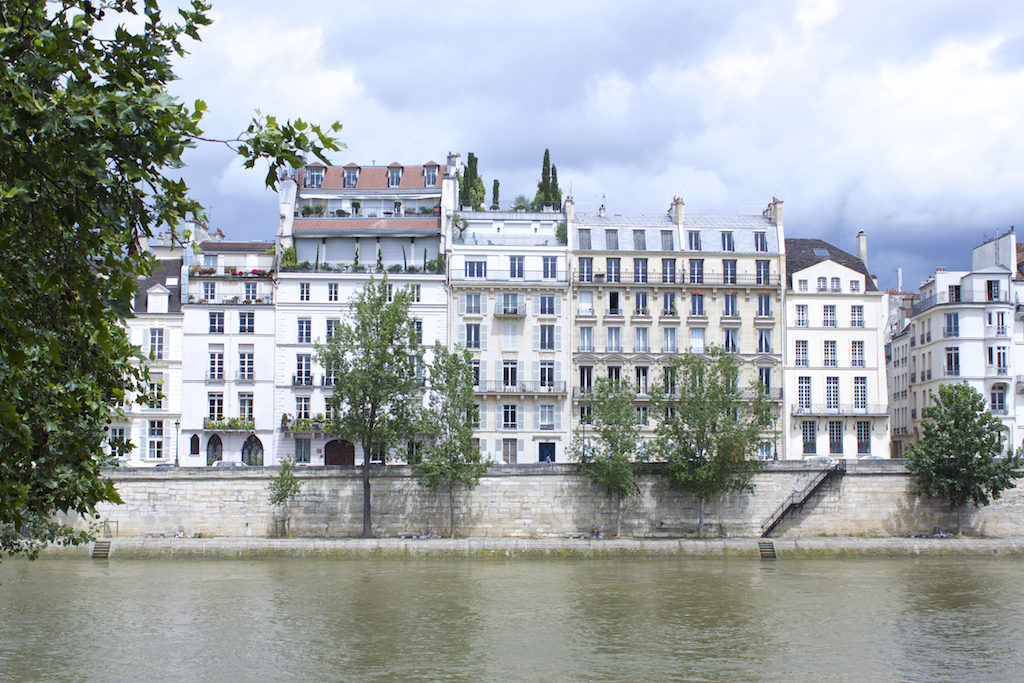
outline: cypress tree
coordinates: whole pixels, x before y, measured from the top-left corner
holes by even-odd
[[[494,178],[492,189],[492,201],[490,209],[494,210],[499,210],[500,207],[499,202],[499,180]]]
[[[557,209],[561,207],[562,203],[562,194],[558,185],[557,168],[552,163],[551,170],[550,191],[549,200],[552,205]]]

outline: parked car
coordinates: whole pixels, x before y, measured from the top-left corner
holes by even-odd
[[[154,466],[157,468],[166,468],[175,467],[177,466],[173,463],[169,462],[165,462],[163,463],[159,463]]]
[[[222,468],[237,467],[248,467],[244,462],[238,461],[231,461],[221,460],[215,462],[212,466]]]

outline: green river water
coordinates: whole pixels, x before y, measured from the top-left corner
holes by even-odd
[[[543,680],[840,681],[1024,681],[1024,561],[1012,559],[777,560],[695,559],[538,561],[436,560],[202,560],[93,560],[45,558],[37,561],[3,560],[0,571],[0,680],[33,681]]]

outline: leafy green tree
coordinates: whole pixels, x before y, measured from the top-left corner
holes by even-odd
[[[460,206],[468,206],[475,210],[485,203],[486,194],[483,180],[478,171],[478,159],[473,152],[469,152],[464,176],[459,179],[459,196]]]
[[[546,148],[544,154],[541,172],[541,176],[532,206],[533,210],[539,210],[546,205],[557,207],[561,207],[561,192],[558,187],[557,170],[551,163],[549,150]]]
[[[490,208],[495,211],[500,209],[499,196],[499,179],[494,179],[492,187],[492,200]]]
[[[420,483],[431,491],[446,490],[448,498],[450,522],[450,537],[455,537],[455,492],[457,488],[473,489],[477,485],[487,466],[473,437],[473,423],[478,407],[474,402],[472,356],[465,348],[457,347],[452,352],[437,344],[434,349],[434,357],[429,367],[430,388],[428,394],[429,429],[422,459],[414,464],[414,471]]]
[[[908,450],[906,467],[914,482],[914,494],[928,498],[945,497],[957,515],[957,535],[961,534],[961,512],[964,505],[970,503],[977,507],[1000,497],[1003,490],[1014,487],[1014,480],[1024,476],[1021,450],[1004,458],[999,457],[1004,450],[1004,424],[986,408],[983,395],[964,381],[959,384],[940,384],[938,396],[932,393],[934,404],[923,408],[923,437]]]
[[[0,551],[33,553],[41,541],[81,542],[88,537],[52,520],[57,512],[93,517],[97,503],[121,501],[114,487],[100,472],[107,423],[116,402],[145,393],[145,373],[131,358],[138,353],[124,331],[138,277],[149,272],[152,260],[139,243],[162,226],[174,229],[185,220],[201,217],[201,209],[175,171],[183,165],[182,153],[204,137],[200,125],[205,104],[198,100],[190,109],[168,94],[167,83],[175,78],[171,62],[184,55],[184,38],[198,39],[199,30],[209,23],[207,3],[195,0],[166,20],[155,0],[66,1],[9,0],[0,4],[0,120],[3,124],[0,164],[0,321],[0,537]],[[301,121],[290,123],[258,115],[243,134],[232,140],[217,140],[240,152],[248,168],[261,158],[271,161],[266,183],[274,186],[280,164],[299,166],[303,149],[323,159],[323,150],[339,148],[330,135]],[[125,440],[109,444],[114,457],[126,454],[132,446]]]
[[[284,531],[287,536],[288,524],[288,503],[296,498],[302,489],[302,483],[295,473],[294,458],[288,457],[281,461],[278,476],[271,476],[268,483],[269,503],[274,506],[281,508],[284,521]]]
[[[750,400],[743,397],[739,385],[739,369],[733,355],[713,346],[704,354],[685,354],[672,359],[665,371],[662,384],[654,398],[659,417],[655,448],[664,461],[662,472],[672,486],[699,497],[698,535],[703,536],[704,510],[707,499],[735,491],[752,490],[750,480],[764,465],[755,457],[757,449],[774,420],[760,385],[754,386]]]
[[[616,537],[621,535],[622,501],[638,492],[637,477],[638,468],[645,460],[634,401],[637,395],[628,384],[599,377],[582,405],[589,407],[590,421],[593,426],[593,438],[581,438],[573,444],[572,457],[579,462],[581,472],[616,501]]]
[[[371,454],[378,454],[385,459],[390,450],[416,432],[421,410],[419,373],[423,355],[414,323],[408,312],[412,296],[407,288],[397,289],[389,302],[387,276],[378,281],[371,278],[350,303],[350,311],[330,339],[316,346],[316,359],[327,373],[332,373],[335,379],[334,389],[328,400],[333,409],[330,432],[351,436],[362,445],[363,520],[362,537],[372,537],[371,502]]]

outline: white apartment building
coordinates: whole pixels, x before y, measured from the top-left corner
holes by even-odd
[[[628,215],[608,213],[603,206],[597,213],[575,213],[571,200],[565,205],[572,247],[573,366],[574,400],[578,407],[573,420],[583,425],[588,418],[582,401],[596,377],[604,376],[634,383],[637,393],[636,413],[648,436],[653,435],[650,394],[672,356],[681,352],[701,353],[712,344],[737,355],[742,386],[764,383],[779,415],[782,377],[782,299],[781,281],[785,251],[781,201],[774,199],[761,216],[686,215],[682,199],[675,199],[667,213]],[[760,454],[765,459],[778,457],[782,446],[776,434],[767,435]]]
[[[884,344],[888,305],[884,292],[879,291],[866,267],[866,239],[863,232],[858,234],[858,257],[819,239],[786,239],[787,286],[786,299],[785,403],[783,430],[787,459],[824,455],[834,458],[889,457],[888,394]]]
[[[559,212],[463,212],[453,222],[448,261],[451,295],[451,339],[472,352],[478,412],[475,432],[484,458],[498,463],[559,462],[569,461],[570,409],[567,376],[570,366],[568,281],[568,250],[564,240],[565,216]]]
[[[315,342],[325,340],[348,313],[350,301],[370,278],[386,278],[392,289],[407,287],[414,293],[410,313],[419,326],[428,362],[434,344],[448,345],[448,295],[445,279],[445,223],[452,215],[456,196],[455,173],[459,166],[458,155],[451,155],[448,167],[435,163],[407,166],[395,163],[385,166],[329,166],[314,163],[279,181],[280,218],[276,248],[280,256],[293,247],[297,265],[279,267],[275,340],[276,364],[273,412],[277,430],[275,448],[276,458],[294,457],[297,462],[315,465],[353,465],[362,463],[361,446],[340,436],[323,432],[333,383],[316,362]]]
[[[181,271],[183,324],[182,409],[177,461],[183,466],[207,466],[219,460],[240,461],[253,466],[269,464],[274,435],[273,394],[275,339],[274,242],[242,242],[208,239],[198,244],[193,258],[187,258]]]
[[[175,462],[175,457],[181,413],[182,359],[182,316],[179,275],[183,261],[179,259],[156,261],[149,276],[139,279],[133,306],[133,316],[126,321],[130,342],[140,347],[149,374],[147,394],[152,398],[152,406],[134,402],[135,397],[129,396],[122,406],[125,417],[112,419],[108,434],[110,439],[128,439],[136,446],[122,464],[136,467]]]
[[[921,287],[919,301],[913,306],[909,322],[909,419],[904,423],[911,441],[922,437],[922,408],[933,403],[940,384],[951,382],[967,382],[987,398],[990,410],[1004,422],[1009,449],[1021,445],[1024,435],[1018,414],[1024,407],[1024,371],[1024,346],[1020,342],[1024,329],[1017,307],[1021,283],[1015,234],[1012,230],[977,247],[972,251],[972,269],[968,271],[937,270]]]

